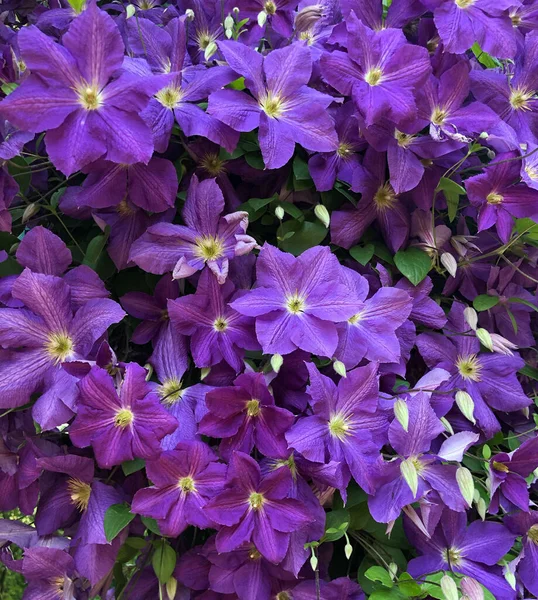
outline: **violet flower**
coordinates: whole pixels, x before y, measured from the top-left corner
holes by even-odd
[[[517,573],[525,587],[534,595],[538,595],[538,511],[532,511],[528,512],[519,512],[507,515],[504,520],[505,524],[511,532],[519,536],[523,536],[522,542],[523,546],[517,565]]]

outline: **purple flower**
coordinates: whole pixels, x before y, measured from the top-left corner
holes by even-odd
[[[408,44],[402,31],[390,28],[377,31],[373,31],[359,20],[352,12],[346,19],[348,35],[347,45],[348,53],[337,51],[324,54],[321,59],[321,67],[322,75],[330,85],[343,95],[352,97],[356,107],[368,127],[385,117],[397,124],[416,116],[415,91],[424,83],[431,71],[430,61],[426,49]]]
[[[311,151],[329,152],[337,150],[338,142],[333,122],[326,110],[334,99],[307,86],[312,70],[312,61],[309,49],[302,43],[296,42],[287,47],[273,51],[266,57],[238,42],[220,42],[219,47],[230,67],[239,75],[245,77],[245,84],[253,96],[237,90],[223,90],[212,93],[209,98],[208,112],[237,131],[247,132],[259,127],[259,141],[266,169],[276,169],[286,164],[293,155],[296,143]]]
[[[530,512],[519,512],[512,514],[506,516],[504,522],[510,531],[519,536],[523,536],[522,543],[524,545],[517,564],[517,572],[522,582],[529,591],[534,595],[538,595],[538,511],[532,511]]]
[[[344,463],[353,477],[365,491],[371,493],[374,488],[373,482],[377,471],[380,449],[386,439],[387,415],[377,409],[379,390],[377,363],[371,363],[365,367],[359,367],[349,372],[336,386],[332,380],[321,374],[312,363],[307,363],[310,376],[310,386],[307,390],[312,399],[313,416],[300,417],[296,423],[286,434],[289,447],[295,449],[307,459],[317,463],[325,463],[329,460]]]
[[[256,245],[256,240],[245,234],[248,223],[248,212],[236,212],[221,217],[224,206],[224,197],[214,178],[199,182],[197,177],[193,174],[182,214],[187,226],[162,223],[153,226],[133,244],[130,259],[146,271],[160,274],[171,270],[175,279],[185,278],[202,269],[207,265],[222,284],[226,279],[230,260],[235,256],[249,253]]]
[[[203,529],[211,527],[212,523],[203,509],[207,502],[222,490],[226,469],[225,465],[216,462],[216,456],[206,444],[196,441],[179,443],[175,449],[163,452],[158,459],[146,461],[146,471],[154,486],[136,491],[131,510],[142,515],[155,518],[162,534],[177,537],[189,524]]]
[[[151,392],[151,388],[146,381],[146,370],[135,363],[128,363],[125,369],[125,377],[117,394],[113,378],[103,369],[94,366],[88,375],[79,382],[80,396],[77,416],[70,428],[70,435],[73,442],[77,447],[93,447],[98,464],[104,469],[135,458],[154,458],[160,454],[160,441],[165,435],[173,432],[177,426],[177,421],[161,405],[157,395]]]
[[[21,129],[36,132],[47,131],[46,140],[47,151],[54,165],[67,175],[104,156],[112,162],[131,164],[150,161],[153,147],[148,129],[138,114],[145,106],[158,81],[134,75],[121,69],[124,56],[124,47],[119,30],[111,17],[101,10],[92,2],[72,23],[62,39],[63,46],[54,42],[35,27],[24,28],[18,36],[22,57],[31,73],[18,88],[1,102],[0,114]]]
[[[257,287],[231,303],[232,308],[245,315],[256,317],[256,334],[265,354],[287,354],[299,348],[318,355],[332,357],[337,347],[338,337],[335,323],[347,320],[360,310],[362,303],[353,297],[352,290],[339,281],[340,264],[327,247],[315,246],[296,258],[266,243],[260,253],[257,264]]]
[[[227,459],[235,449],[249,454],[255,446],[265,456],[275,458],[286,452],[287,446],[284,435],[294,421],[294,415],[287,410],[275,406],[275,402],[267,387],[263,373],[246,373],[239,376],[232,387],[217,388],[207,394],[205,400],[208,412],[200,422],[199,430],[201,434],[216,438],[223,438],[219,448],[222,455]]]
[[[514,222],[513,217],[519,218],[528,217],[538,219],[538,191],[530,188],[522,183],[518,183],[520,167],[516,153],[498,154],[495,161],[485,168],[484,172],[466,180],[465,185],[469,199],[472,205],[479,209],[478,218],[478,231],[484,231],[495,225],[497,233],[503,243],[507,243],[510,238]]]
[[[240,18],[249,17],[250,21],[256,23],[257,18],[260,13],[265,13],[269,27],[279,34],[284,37],[290,37],[293,30],[293,11],[297,4],[296,0],[228,0],[230,6],[237,6],[240,11]],[[260,33],[258,37],[264,35],[264,28],[258,27]],[[257,28],[256,24],[252,27]]]
[[[25,549],[23,558],[21,562],[20,571],[28,583],[28,586],[25,590],[24,595],[25,600],[39,599],[46,600],[58,598],[73,599],[78,592],[75,585],[75,566],[73,558],[65,551],[57,548],[44,546]]]
[[[0,308],[0,345],[11,350],[0,364],[2,407],[14,407],[23,405],[28,402],[32,393],[40,391],[41,395],[33,406],[33,417],[46,430],[68,421],[74,415],[77,393],[76,380],[61,368],[62,362],[87,358],[96,341],[105,334],[109,326],[120,321],[125,314],[117,303],[107,299],[96,299],[90,300],[74,311],[71,304],[71,293],[69,285],[59,277],[32,272],[26,268],[13,284],[12,291],[13,297],[24,302],[25,308]],[[26,377],[20,378],[21,372],[27,373]]]
[[[271,562],[277,564],[283,559],[288,549],[291,533],[298,530],[313,520],[303,503],[288,497],[292,487],[292,477],[288,469],[278,469],[262,478],[259,465],[254,459],[241,452],[235,452],[230,461],[226,478],[226,488],[223,492],[206,504],[205,510],[210,519],[222,526],[216,536],[216,547],[218,552],[229,552],[239,547],[242,543],[252,541],[261,555]]]

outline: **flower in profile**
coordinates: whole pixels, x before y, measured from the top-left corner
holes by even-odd
[[[118,394],[111,375],[106,370],[94,366],[88,375],[79,382],[80,394],[77,417],[69,429],[71,439],[77,447],[93,447],[98,464],[104,469],[135,458],[144,458],[149,459],[157,457],[161,453],[160,441],[165,435],[173,432],[177,426],[177,420],[162,407],[157,396],[146,381],[146,370],[135,363],[128,363],[125,368],[125,375]]]
[[[247,453],[251,452],[254,446],[266,457],[277,457],[286,452],[287,446],[284,435],[294,421],[294,415],[285,409],[275,406],[275,402],[267,387],[263,373],[244,373],[236,379],[233,387],[219,387],[208,393],[205,400],[208,411],[199,424],[199,433],[216,438],[223,438],[219,448],[222,455],[227,459],[235,449]]]
[[[317,355],[332,357],[337,346],[338,337],[335,323],[346,321],[359,311],[362,305],[349,288],[338,280],[340,267],[337,259],[327,247],[316,246],[307,250],[297,258],[265,243],[260,253],[257,263],[257,287],[231,303],[232,308],[244,315],[256,317],[256,334],[265,354],[288,354],[299,348]]]
[[[256,246],[256,241],[245,233],[248,225],[248,213],[241,211],[221,216],[224,206],[224,199],[221,191],[214,178],[201,181],[193,174],[182,214],[187,226],[164,223],[160,223],[149,228],[132,246],[130,259],[147,272],[161,274],[172,270],[174,278],[179,279],[187,277],[207,266],[215,275],[222,284],[228,275],[229,261],[238,255],[247,254]]]
[[[198,441],[180,442],[173,450],[164,451],[159,458],[147,461],[146,466],[147,474],[154,486],[137,491],[133,500],[132,511],[156,519],[162,534],[176,537],[185,530],[189,524],[203,529],[213,526],[203,509],[207,502],[223,489],[226,466],[218,462],[215,454],[205,443]]]
[[[144,77],[122,70],[124,47],[119,29],[111,17],[92,2],[71,24],[60,45],[33,26],[23,28],[18,37],[22,57],[31,73],[18,88],[0,103],[0,114],[21,129],[36,132],[46,131],[46,147],[51,160],[64,174],[68,175],[103,156],[113,162],[130,164],[149,161],[154,150],[149,130],[138,113],[144,108],[159,82],[152,77]]]
[[[290,534],[300,529],[314,520],[310,512],[302,502],[289,497],[293,483],[291,475],[288,469],[278,469],[262,477],[259,465],[252,457],[240,452],[234,452],[229,464],[224,491],[206,504],[204,510],[210,519],[221,526],[216,538],[216,547],[218,552],[230,552],[246,542],[252,541],[259,553],[272,563],[278,564],[285,557],[290,541]]]
[[[286,164],[293,155],[296,143],[311,151],[330,152],[337,150],[338,141],[333,122],[326,110],[334,99],[307,86],[312,72],[312,61],[310,51],[303,43],[297,42],[272,52],[265,57],[240,42],[219,42],[219,47],[230,67],[240,76],[245,76],[245,84],[253,96],[237,90],[222,90],[214,92],[209,97],[208,112],[237,131],[246,132],[259,128],[259,142],[266,169],[276,169]]]
[[[504,519],[504,523],[512,533],[522,537],[523,548],[517,563],[517,572],[524,586],[534,595],[538,595],[538,511],[532,511],[528,512],[518,512],[507,515]]]

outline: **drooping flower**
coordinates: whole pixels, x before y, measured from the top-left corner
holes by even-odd
[[[230,261],[234,256],[249,253],[256,245],[256,241],[245,233],[248,225],[248,213],[242,211],[221,216],[224,206],[224,197],[214,178],[199,182],[197,177],[193,174],[183,212],[183,217],[187,226],[162,223],[153,226],[133,244],[130,259],[146,271],[161,274],[173,270],[173,277],[177,279],[188,277],[197,271],[203,269],[206,264],[222,284],[226,279]]]
[[[245,315],[256,317],[256,334],[265,354],[288,354],[298,348],[322,356],[332,357],[337,346],[338,338],[335,323],[347,320],[360,310],[362,303],[354,297],[350,289],[338,280],[340,266],[336,258],[327,247],[312,247],[297,258],[265,243],[260,253],[257,263],[257,287],[231,303],[232,308]]]
[[[157,520],[161,534],[176,537],[190,524],[203,529],[213,526],[203,509],[207,502],[222,490],[226,469],[225,465],[217,462],[215,454],[205,443],[197,441],[179,443],[174,450],[165,451],[156,459],[147,461],[146,466],[148,476],[154,486],[137,491],[132,504],[133,511]]]
[[[165,435],[173,432],[179,424],[161,405],[158,398],[146,381],[146,370],[135,363],[128,363],[125,368],[125,375],[118,394],[113,379],[103,368],[93,367],[90,372],[79,384],[81,394],[76,418],[69,431],[73,443],[78,447],[92,446],[98,463],[104,469],[135,458],[156,458],[161,450],[159,442]]]
[[[296,143],[311,151],[330,152],[338,149],[338,141],[333,122],[326,110],[334,99],[307,86],[312,70],[312,61],[309,49],[303,43],[297,42],[272,52],[265,57],[239,42],[220,42],[219,47],[230,67],[239,75],[245,77],[245,84],[253,96],[237,90],[223,90],[212,93],[209,98],[208,112],[237,131],[247,132],[259,127],[259,142],[266,169],[276,169],[286,164],[293,155]]]

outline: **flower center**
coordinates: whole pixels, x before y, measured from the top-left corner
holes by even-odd
[[[59,598],[64,598],[65,577],[59,576],[60,577],[55,577],[49,580],[52,587],[56,594]]]
[[[461,552],[457,549],[453,547],[443,549],[441,553],[444,561],[451,565],[457,566],[461,560]]]
[[[114,425],[123,429],[129,426],[134,420],[134,416],[133,412],[129,409],[124,408],[124,409],[119,410],[116,414],[114,421]]]
[[[288,592],[286,591],[282,591],[277,594],[275,600],[292,600],[292,599]]]
[[[346,158],[350,156],[353,152],[353,149],[351,145],[344,142],[343,142],[339,144],[337,151],[337,155],[342,158]]]
[[[260,100],[259,105],[260,107],[268,117],[273,118],[277,118],[281,116],[284,112],[284,108],[282,99],[274,95],[270,91]]]
[[[178,483],[178,487],[180,488],[182,492],[187,493],[193,492],[197,490],[196,489],[195,482],[193,478],[189,476],[188,476],[181,478]]]
[[[197,33],[196,38],[198,45],[201,50],[205,50],[210,43],[216,41],[213,35],[209,33],[210,32],[206,30],[202,30]]]
[[[247,415],[250,417],[257,417],[260,413],[260,404],[259,400],[255,399],[251,399],[246,403],[246,407]]]
[[[530,528],[527,533],[527,538],[535,544],[538,545],[538,524],[533,524]]]
[[[456,366],[459,372],[463,379],[475,381],[475,382],[480,381],[480,374],[482,367],[478,358],[476,354],[465,357],[459,356],[456,362]]]
[[[434,108],[430,117],[430,120],[434,125],[441,126],[443,125],[447,116],[447,111],[438,106]]]
[[[77,92],[78,94],[79,102],[83,107],[85,109],[89,111],[98,109],[102,104],[102,100],[101,95],[96,85],[87,85],[81,87]]]
[[[215,260],[221,257],[223,254],[224,249],[222,241],[217,237],[206,235],[195,239],[195,244],[196,246],[195,251],[196,255],[206,261],[211,260]]]
[[[314,43],[314,35],[312,31],[308,30],[304,31],[302,31],[299,35],[299,39],[306,42],[309,46],[310,45]]]
[[[181,100],[183,93],[181,89],[176,87],[167,87],[162,89],[157,93],[155,97],[163,106],[167,108],[172,109],[178,105]]]
[[[374,196],[374,201],[378,210],[384,210],[392,207],[397,201],[397,196],[394,191],[390,183],[387,182],[380,186]]]
[[[364,76],[364,80],[371,86],[378,86],[381,81],[383,73],[379,67],[374,67],[367,72]]]
[[[497,471],[507,473],[509,472],[509,468],[506,464],[495,461],[493,461],[492,464],[493,469]]]
[[[270,0],[267,0],[264,4],[264,11],[269,15],[273,15],[277,12],[277,7],[274,1]]]
[[[296,293],[290,296],[287,296],[286,301],[286,307],[289,312],[296,315],[300,313],[304,312],[305,306],[305,297],[299,296],[298,292],[294,292]]]
[[[203,169],[210,175],[214,177],[220,174],[225,170],[224,167],[225,162],[219,158],[217,154],[206,154],[202,159],[200,163]]]
[[[415,136],[406,134],[396,129],[394,135],[395,138],[399,146],[405,149],[409,147],[412,143],[414,139],[414,137]]]
[[[360,321],[361,317],[361,312],[357,313],[348,319],[348,323],[351,325],[355,325],[356,324]]]
[[[328,427],[329,431],[332,436],[337,438],[342,442],[350,433],[350,425],[349,420],[340,414],[333,414],[330,418],[328,423]]]
[[[80,480],[75,478],[70,478],[67,483],[67,488],[72,504],[74,504],[81,513],[87,509],[91,492],[91,488],[89,484]]]
[[[256,492],[252,492],[249,497],[248,500],[250,507],[254,510],[259,510],[263,505],[265,501],[265,500],[262,494]]]
[[[455,0],[455,4],[461,9],[465,9],[473,5],[476,1],[477,0]]]
[[[502,195],[495,192],[491,192],[486,198],[486,200],[488,204],[495,205],[501,204],[503,202],[504,198]]]
[[[253,547],[249,553],[249,558],[252,560],[259,560],[261,557],[261,553],[256,549],[254,548]]]
[[[219,317],[214,321],[213,326],[214,330],[218,332],[223,332],[227,330],[228,324],[225,318],[223,317]]]
[[[136,212],[128,203],[124,198],[116,207],[116,211],[120,216],[121,217],[127,217],[132,216]]]
[[[183,393],[181,380],[175,378],[171,378],[165,380],[159,388],[158,393],[162,400],[164,404],[171,405],[180,400]]]
[[[532,109],[530,108],[528,101],[533,97],[533,92],[529,92],[524,89],[515,88],[511,92],[509,100],[510,104],[514,110],[524,110],[528,111]]]
[[[522,19],[520,15],[516,14],[513,14],[509,17],[511,17],[511,19],[513,27],[518,27],[521,25]]]
[[[73,354],[74,345],[72,340],[65,331],[60,333],[53,333],[48,335],[48,340],[45,344],[46,351],[56,364],[63,362]]]
[[[524,170],[529,178],[534,180],[537,179],[538,179],[538,170],[530,166],[526,166]]]

